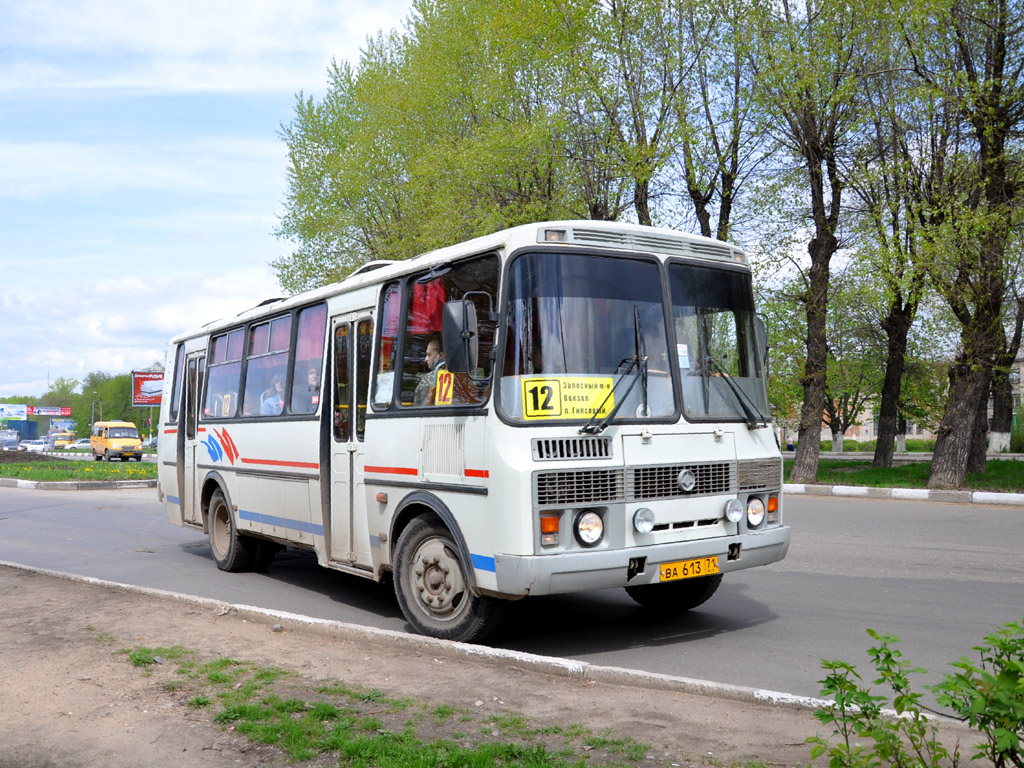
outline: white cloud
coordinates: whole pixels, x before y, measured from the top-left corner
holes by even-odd
[[[366,36],[398,26],[410,5],[396,0],[379,3],[319,0],[191,0],[169,3],[164,0],[83,0],[72,5],[63,0],[12,1],[0,4],[4,24],[0,36],[0,46],[13,50],[0,74],[0,90],[55,87],[132,89],[150,92],[227,90],[244,91],[300,90],[320,83],[330,58],[355,60]],[[57,54],[45,68],[25,68],[24,57],[45,52]]]
[[[9,290],[0,294],[0,397],[42,394],[56,377],[80,379],[94,370],[120,374],[163,359],[168,339],[195,326],[239,312],[281,292],[268,264],[289,247],[271,237],[286,193],[287,155],[276,128],[290,119],[293,94],[324,92],[330,59],[356,61],[366,36],[401,26],[411,0],[385,0],[381,3],[328,0],[135,0],[129,4],[118,0],[0,0],[0,115],[0,264]]]
[[[216,191],[242,194],[252,189],[252,183],[259,177],[266,178],[268,168],[280,167],[269,181],[279,189],[286,169],[286,148],[275,136],[264,140],[230,138],[202,139],[190,142],[154,144],[88,144],[65,142],[0,142],[0,198],[37,198],[45,195],[70,191],[76,194],[97,195],[117,190],[164,189],[183,192]]]

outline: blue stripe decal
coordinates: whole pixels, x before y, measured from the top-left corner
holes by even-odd
[[[474,568],[484,571],[496,572],[496,568],[495,559],[492,557],[488,557],[471,553],[471,558]]]
[[[245,510],[240,510],[239,515],[240,519],[252,522],[306,532],[314,535],[323,536],[324,532],[323,526],[301,521],[267,515]]]
[[[180,506],[180,498],[175,496],[169,495],[165,497],[167,501],[175,505]]]

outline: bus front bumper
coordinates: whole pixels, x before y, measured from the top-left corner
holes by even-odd
[[[495,555],[495,571],[498,593],[518,596],[572,593],[579,591],[658,583],[660,564],[717,555],[720,572],[725,573],[776,562],[785,558],[790,542],[790,530],[787,525],[762,531],[733,536],[611,550],[578,551],[548,555],[523,556],[500,554]],[[642,569],[630,578],[630,563],[638,564],[642,558]]]

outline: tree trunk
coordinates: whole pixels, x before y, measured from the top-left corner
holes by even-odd
[[[838,431],[832,430],[832,453],[840,453],[843,451],[844,441],[844,436],[842,431]]]
[[[652,226],[652,219],[649,204],[649,181],[636,181],[634,185],[634,203],[639,224],[646,226]]]
[[[965,360],[965,355],[962,351],[950,371],[950,394],[946,409],[939,427],[928,485],[929,489],[958,489],[964,486],[968,458],[974,434],[974,426],[979,402],[988,395],[989,375],[984,366],[972,366]]]
[[[807,322],[805,374],[803,378],[804,398],[801,408],[796,454],[790,480],[794,483],[811,483],[816,482],[821,438],[822,417],[825,399],[827,354],[826,319],[830,259],[837,246],[837,239],[833,235],[821,234],[812,239],[808,247],[811,257],[808,292],[805,301]]]
[[[889,313],[882,323],[887,335],[887,359],[882,387],[876,445],[872,465],[879,468],[892,468],[894,440],[901,431],[905,448],[905,418],[903,430],[899,429],[899,400],[906,359],[907,338],[914,314],[914,308],[902,306],[897,298],[890,307]]]
[[[1010,448],[1010,441],[1013,424],[1014,409],[1012,387],[1009,376],[1010,370],[1019,350],[1024,324],[1024,298],[1018,298],[1016,302],[1016,314],[1013,334],[1008,344],[1004,336],[993,372],[991,389],[993,401],[992,425],[990,430],[988,450],[992,453],[1008,452]]]
[[[984,473],[986,467],[987,451],[988,417],[988,405],[989,399],[988,395],[991,385],[991,378],[978,404],[971,436],[971,444],[966,467],[966,472],[976,474]]]

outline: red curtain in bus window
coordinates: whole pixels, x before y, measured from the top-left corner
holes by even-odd
[[[440,280],[435,280],[425,284],[414,283],[409,320],[409,332],[416,334],[440,332],[442,328],[442,314],[444,305],[446,301],[446,292]]]
[[[393,359],[394,347],[398,334],[400,322],[401,292],[397,283],[388,285],[385,289],[385,295],[383,303],[383,321],[382,325],[380,358],[381,362],[381,372],[393,369]]]

